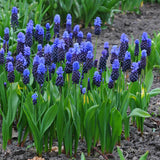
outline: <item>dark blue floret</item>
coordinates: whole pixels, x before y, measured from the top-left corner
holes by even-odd
[[[87,37],[86,41],[88,41],[92,42],[92,35],[89,31],[87,34]]]
[[[131,66],[132,70],[131,73],[129,77],[130,77],[130,81],[133,82],[137,81],[138,79],[138,70],[139,66],[138,68],[138,63],[134,62],[132,64],[132,68]]]
[[[10,83],[13,83],[15,79],[14,71],[13,64],[14,63],[10,62],[8,64],[7,71],[8,69],[8,73],[7,78]]]
[[[125,55],[124,61],[123,62],[122,71],[125,72],[131,68],[131,57],[130,52],[127,51]]]
[[[13,7],[12,10],[11,21],[11,25],[14,30],[16,30],[16,28],[17,28],[19,23],[18,22],[18,9],[15,7]]]
[[[147,42],[148,38],[148,34],[145,32],[143,32],[142,37],[141,48],[141,52],[143,50],[147,50],[148,44]]]
[[[17,43],[17,53],[18,55],[21,51],[22,54],[24,54],[24,47],[25,39],[25,35],[21,32],[19,32],[17,38],[18,36]]]
[[[83,32],[81,31],[79,31],[77,35],[77,43],[81,44],[83,39]]]
[[[114,45],[111,50],[111,56],[110,63],[113,64],[113,61],[116,59],[118,59],[118,50],[116,45]]]
[[[118,59],[116,59],[113,61],[112,68],[111,79],[115,81],[116,80],[118,79],[119,75],[119,69],[120,65]]]
[[[38,43],[43,45],[44,34],[44,30],[43,27],[40,27],[38,31],[37,39]]]
[[[101,21],[100,17],[96,17],[96,19],[94,21],[95,31],[94,29],[95,35],[100,35],[101,31]]]
[[[58,14],[56,14],[54,18],[54,38],[59,38],[60,24],[60,15]]]
[[[53,62],[56,63],[57,63],[58,59],[58,51],[59,39],[57,38],[55,38],[55,40],[52,46],[51,47],[51,52],[52,50],[51,57]]]
[[[73,64],[73,68],[72,79],[73,83],[78,84],[80,79],[79,65],[79,62],[77,61],[76,60]]]
[[[45,65],[41,63],[38,65],[37,72],[37,81],[40,86],[42,86],[44,82],[44,78],[46,70]]]
[[[76,40],[77,39],[77,35],[80,29],[79,25],[75,25],[73,31],[73,36]]]
[[[108,84],[108,88],[112,89],[114,86],[114,82],[110,76]]]
[[[65,50],[68,51],[70,45],[69,42],[69,36],[68,31],[64,31],[63,36],[62,36],[65,43]]]
[[[30,53],[31,55],[30,51],[30,47],[25,47],[24,50],[24,56],[27,62],[27,68],[29,66],[30,62]]]
[[[93,80],[93,84],[97,86],[98,87],[100,87],[101,81],[102,80],[101,76],[97,70],[94,74]]]
[[[51,37],[50,30],[50,24],[48,22],[46,25],[46,42],[48,43],[49,42]]]
[[[37,54],[39,57],[43,57],[44,55],[42,48],[42,45],[40,44],[38,44],[37,48],[38,52],[37,50]]]
[[[29,83],[29,77],[30,73],[28,69],[25,69],[23,72],[23,82],[25,85]]]
[[[59,86],[63,86],[64,85],[63,74],[64,72],[62,67],[59,67],[57,70],[57,76],[58,74],[56,81],[56,85]]]
[[[50,66],[51,64],[51,48],[49,44],[47,44],[44,48],[44,55],[45,61],[45,65]]]
[[[24,70],[27,66],[27,62],[23,55],[21,54],[23,53],[19,53],[16,57],[16,70],[21,73],[23,73]]]
[[[34,106],[35,105],[37,104],[37,99],[38,97],[36,93],[35,92],[32,96],[32,100]]]
[[[58,48],[58,62],[66,60],[65,59],[65,43],[63,39],[59,41]]]
[[[28,25],[26,30],[25,39],[25,45],[31,47],[33,43],[33,35],[32,37],[33,32],[32,34],[33,26],[32,25]]]
[[[5,62],[4,54],[4,50],[5,49],[1,48],[0,53],[0,64],[4,64]]]
[[[137,56],[139,55],[139,40],[137,38],[135,41],[135,46],[134,55]]]

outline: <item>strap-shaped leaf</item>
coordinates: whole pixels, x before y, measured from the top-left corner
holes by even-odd
[[[149,113],[139,108],[135,108],[130,114],[129,117],[135,116],[136,117],[148,118],[151,117]]]

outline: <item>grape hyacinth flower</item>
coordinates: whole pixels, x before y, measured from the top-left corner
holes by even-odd
[[[142,51],[141,55],[142,53],[140,66],[141,69],[145,69],[146,65],[146,57],[147,55],[146,50],[142,50]]]
[[[13,83],[15,79],[14,70],[13,63],[11,62],[8,63],[8,68],[7,69],[8,73],[7,78],[10,83]]]
[[[54,38],[59,38],[60,22],[60,15],[58,14],[56,14],[54,18]]]
[[[24,70],[27,66],[27,62],[25,58],[24,57],[21,52],[16,56],[16,70],[21,73],[23,73]]]
[[[38,44],[37,48],[38,52],[37,50],[37,54],[40,58],[41,57],[45,56],[43,55],[42,46],[41,44]]]
[[[55,63],[57,63],[58,59],[58,51],[59,39],[57,38],[55,38],[53,45],[51,47],[52,52],[51,55],[52,61]]]
[[[35,40],[38,40],[38,33],[41,26],[40,24],[36,24],[35,29],[34,36]]]
[[[32,34],[33,30],[33,26],[30,24],[29,23],[26,29],[25,40],[25,46],[27,46],[31,47],[33,43],[33,32]]]
[[[51,48],[49,44],[47,44],[44,48],[44,55],[45,61],[45,65],[50,66],[51,64]]]
[[[24,56],[27,62],[27,66],[26,64],[27,68],[30,64],[30,53],[31,55],[30,47],[24,47]]]
[[[63,39],[62,38],[59,42],[58,47],[58,62],[66,60],[65,59],[65,43]]]
[[[141,67],[141,61],[136,62],[138,63],[138,67],[137,72],[138,70],[138,75],[142,74],[141,73],[142,68]]]
[[[66,31],[69,33],[71,33],[72,29],[72,20],[71,19],[67,19],[66,24]]]
[[[119,63],[120,61],[122,66],[122,64],[125,56],[126,50],[127,52],[126,41],[127,37],[126,34],[123,33],[121,36],[120,42],[121,41],[119,53],[118,59],[119,57]]]
[[[52,77],[52,74],[54,74],[56,68],[56,64],[52,63],[50,67],[49,65],[49,77],[50,81]],[[47,79],[48,81],[48,76]]]
[[[99,66],[99,70],[103,69],[101,70],[103,71],[101,72],[106,71],[106,61],[107,51],[104,49],[102,52],[102,56],[100,57]]]
[[[131,73],[129,77],[130,77],[130,81],[133,82],[137,81],[138,79],[138,70],[139,66],[138,68],[138,63],[134,62],[132,64],[131,70],[132,69]]]
[[[147,49],[147,56],[150,56],[151,52],[151,47],[152,43],[151,39],[148,38],[147,41],[147,46],[148,44]]]
[[[95,35],[100,35],[101,31],[101,21],[100,17],[96,17],[95,21],[94,19],[94,23],[95,31],[94,29]]]
[[[93,79],[93,84],[97,86],[98,87],[100,87],[101,81],[102,80],[101,76],[98,71],[95,71]]]
[[[17,38],[18,36],[17,43],[17,53],[18,55],[21,51],[22,54],[24,54],[24,47],[25,39],[25,35],[21,32],[19,32]]]
[[[107,60],[109,56],[109,43],[107,42],[104,43],[104,48],[107,52],[106,57]]]
[[[34,24],[33,20],[29,20],[28,24],[26,25],[29,26],[32,28],[32,36],[34,36]]]
[[[95,59],[93,63],[93,67],[96,68],[97,68],[98,60],[99,59]]]
[[[78,84],[80,79],[80,75],[79,68],[80,68],[78,60],[77,62],[76,60],[73,64],[73,71],[72,76],[72,80],[74,84]]]
[[[44,80],[46,69],[44,64],[42,63],[41,62],[38,66],[37,71],[37,81],[40,86],[42,86],[44,82]]]
[[[19,22],[18,21],[18,9],[15,7],[13,7],[12,10],[11,21],[11,25],[14,31],[15,31],[18,26]]]
[[[84,88],[86,87],[82,88],[82,94],[84,95],[86,92],[86,88]]]
[[[28,84],[30,80],[29,77],[30,74],[29,69],[25,69],[23,72],[23,82],[26,86]]]
[[[9,28],[7,26],[4,31],[4,39],[7,43],[9,40]]]
[[[57,75],[58,75],[56,79],[56,85],[62,87],[64,85],[63,74],[64,72],[62,67],[59,67],[57,70]]]
[[[139,40],[137,38],[135,41],[135,45],[134,56],[138,56],[139,54]]]
[[[63,36],[62,36],[65,43],[65,50],[68,51],[70,45],[69,42],[69,36],[68,31],[64,31]]]
[[[116,80],[118,79],[119,75],[119,69],[120,65],[118,59],[116,59],[113,61],[112,68],[111,79],[115,81]]]
[[[122,71],[125,72],[131,68],[131,57],[130,52],[127,51],[125,55],[124,61],[123,62]]]
[[[72,47],[73,45],[73,33],[70,33],[69,36],[69,46]]]
[[[0,64],[4,64],[5,62],[4,54],[4,50],[5,49],[1,48],[0,53]]]
[[[46,40],[47,44],[49,42],[51,37],[50,30],[50,24],[48,23],[46,23],[46,38],[45,36]]]
[[[79,25],[75,25],[73,31],[73,36],[75,39],[76,40],[77,39],[77,35],[80,29]]]
[[[87,69],[90,70],[93,66],[93,57],[94,57],[92,52],[90,51],[89,50],[87,54],[86,61]]]
[[[79,31],[77,35],[77,43],[79,43],[79,46],[82,42],[83,38],[83,32],[81,31]]]
[[[11,52],[10,51],[7,53],[5,67],[6,71],[9,71],[7,70],[8,68],[8,63],[11,62],[13,63],[14,62],[14,58],[11,56]]]
[[[40,62],[40,57],[37,55],[36,55],[33,60],[33,65],[32,72],[35,79],[37,79],[37,69]]]
[[[88,31],[86,41],[92,42],[92,34],[89,32]]]
[[[118,50],[116,45],[114,45],[111,50],[111,56],[110,63],[113,64],[114,60],[117,59],[118,59]]]
[[[108,84],[108,88],[112,89],[114,86],[114,82],[110,76]]]
[[[80,46],[80,51],[78,59],[79,59],[79,62],[85,62],[86,60],[87,53],[86,42],[82,42]]]
[[[3,40],[3,48],[5,52],[8,52],[9,50],[9,41],[5,42],[7,41]]]
[[[7,84],[8,83],[4,82],[4,87],[7,88]]]
[[[38,31],[37,39],[38,43],[43,45],[44,34],[44,30],[43,27],[40,27]]]
[[[73,65],[74,62],[79,60],[79,55],[81,51],[80,50],[79,44],[77,43],[74,44],[74,49],[73,49],[71,62]]]
[[[32,100],[34,106],[35,105],[37,104],[37,99],[38,97],[36,93],[35,92],[32,96]]]
[[[72,65],[71,61],[72,57],[72,53],[71,52],[67,52],[66,55],[66,60],[67,60],[65,68],[65,73],[72,73],[73,68]]]
[[[147,50],[148,44],[147,42],[148,38],[148,34],[145,32],[143,32],[142,37],[141,48],[141,52],[143,50]]]
[[[90,91],[91,89],[90,82],[90,78],[88,78],[87,91]]]

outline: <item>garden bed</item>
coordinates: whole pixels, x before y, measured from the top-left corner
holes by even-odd
[[[129,36],[130,42],[133,35],[134,40],[140,37],[145,30],[152,38],[153,36],[153,31],[157,31],[160,30],[160,21],[157,19],[160,14],[160,5],[156,4],[151,5],[146,3],[141,9],[141,16],[134,13],[120,14],[115,15],[115,18],[112,26],[107,25],[107,28],[102,30],[102,32],[98,40],[97,51],[97,58],[99,58],[105,41],[109,41],[110,49],[112,45],[119,45],[120,41],[119,41],[121,33],[125,33]],[[136,160],[143,154],[148,150],[149,152],[148,159],[155,160],[159,160],[160,154],[160,118],[155,115],[159,114],[160,100],[160,96],[156,96],[151,99],[148,111],[153,117],[146,119],[144,125],[144,133],[142,137],[134,126],[131,126],[130,131],[130,141],[126,141],[122,135],[121,147],[120,147],[123,151],[124,155],[127,159],[131,159]],[[14,129],[13,134],[13,140],[11,145],[8,145],[6,151],[3,151],[2,148],[1,121],[0,123],[0,158],[9,160],[14,159],[20,160],[21,159],[30,159],[36,156],[36,150],[32,147],[28,148],[26,147],[32,144],[28,138],[24,147],[17,147],[17,133]],[[53,151],[53,152],[43,154],[43,158],[48,159],[60,159],[58,160],[66,159],[70,159],[64,154],[58,155],[58,153]],[[85,156],[87,156],[87,151],[86,144],[80,140],[78,149],[77,154],[75,159],[80,159],[81,152],[84,152]],[[90,157],[86,157],[86,159],[103,159],[103,156],[98,153],[93,149]],[[152,88],[160,87],[160,81],[156,80],[160,73],[154,72],[155,76],[154,82]],[[93,28],[82,29],[85,36],[89,32],[93,33],[94,32]],[[116,147],[113,153],[114,159],[119,159]],[[93,34],[93,45],[95,42],[95,35]],[[55,140],[54,145],[56,146],[58,145]]]

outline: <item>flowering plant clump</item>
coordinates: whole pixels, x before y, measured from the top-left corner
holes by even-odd
[[[59,155],[61,152],[61,146],[64,145],[65,153],[72,155],[73,145],[76,154],[80,137],[85,139],[89,156],[91,149],[100,141],[102,153],[112,153],[116,144],[120,143],[123,125],[125,138],[129,140],[129,120],[132,118],[133,123],[137,122],[137,129],[143,133],[143,126],[144,118],[151,117],[147,112],[148,105],[151,97],[160,93],[160,88],[150,91],[153,80],[152,70],[147,70],[148,63],[149,59],[152,54],[152,40],[148,36],[146,32],[143,33],[141,41],[135,40],[134,51],[130,51],[129,39],[127,35],[123,33],[120,40],[120,46],[114,46],[110,49],[109,43],[105,41],[100,60],[96,59],[96,46],[91,33],[84,34],[80,29],[80,25],[75,25],[72,31],[72,16],[68,14],[66,20],[66,29],[62,36],[60,30],[60,24],[61,20],[60,15],[56,14],[53,20],[53,25],[48,23],[44,27],[39,24],[35,24],[31,19],[26,26],[25,34],[21,32],[17,31],[17,46],[13,47],[11,54],[10,48],[10,44],[9,27],[4,30],[4,40],[6,44],[0,50],[0,109],[0,113],[3,117],[2,128],[3,144],[3,148],[6,149],[7,143],[11,142],[12,134],[12,126],[13,122],[17,123],[18,137],[18,145],[23,146],[28,135],[32,137],[39,156],[42,156],[43,149],[46,152],[51,151],[54,139],[58,140]],[[18,26],[18,9],[13,6],[11,17],[11,26],[16,30]],[[95,28],[94,32],[100,39],[101,29],[101,19],[97,16],[94,23]],[[107,62],[111,64],[111,68],[107,66]],[[54,33],[50,30],[53,26]],[[127,113],[130,107],[130,114]]]

